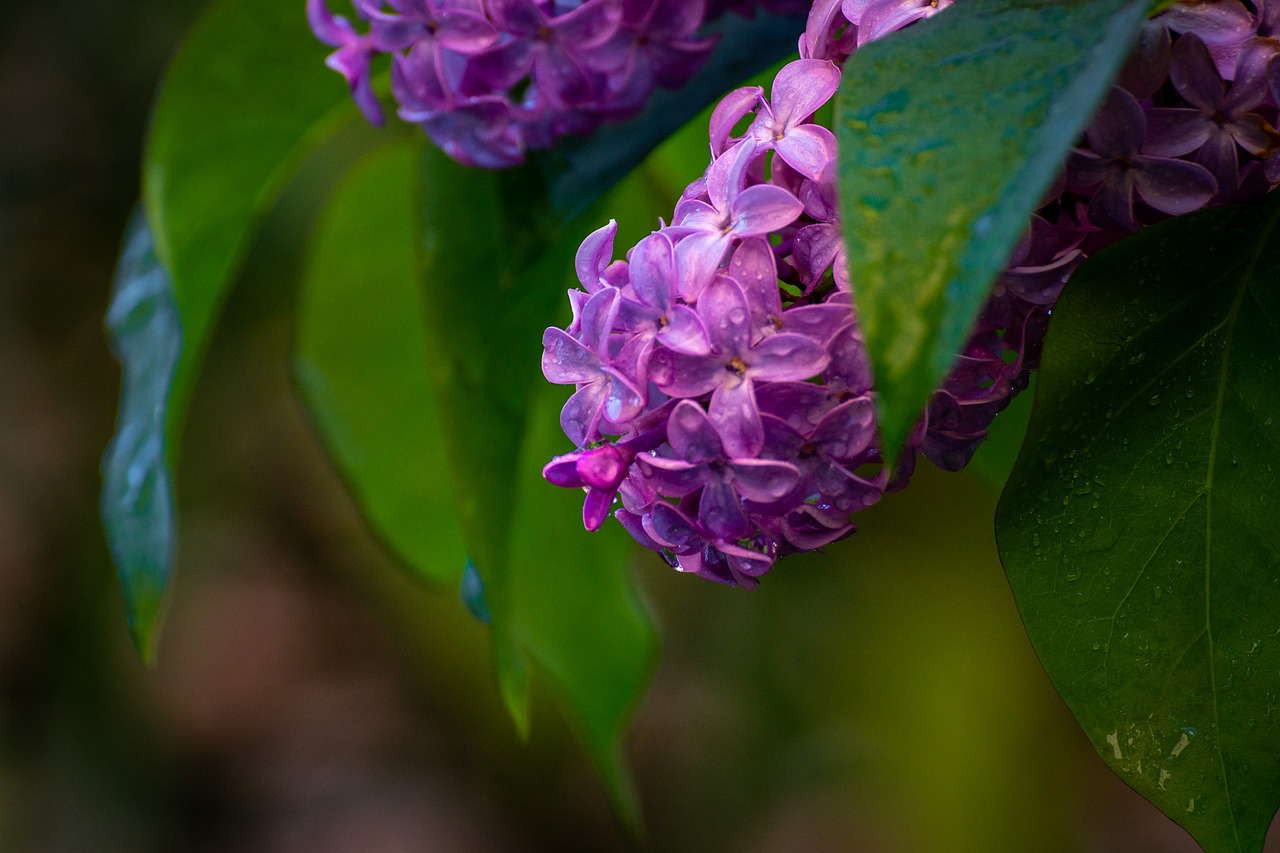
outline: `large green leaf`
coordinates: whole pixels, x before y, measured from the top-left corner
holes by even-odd
[[[353,111],[344,86],[322,64],[327,49],[312,36],[299,3],[290,0],[222,0],[211,7],[190,34],[169,67],[154,109],[143,165],[143,198],[156,238],[158,254],[171,274],[174,300],[181,316],[184,340],[170,399],[170,429],[180,421],[189,385],[223,297],[259,219],[297,167],[303,155]]]
[[[643,684],[653,646],[651,634],[618,568],[626,541],[617,531],[588,534],[580,528],[580,496],[556,492],[536,475],[551,455],[570,449],[556,433],[554,408],[569,395],[567,389],[546,389],[539,368],[543,329],[565,321],[569,309],[563,291],[574,286],[573,257],[583,238],[613,215],[627,220],[617,242],[627,246],[626,227],[648,226],[669,210],[654,209],[652,194],[633,181],[613,191],[612,206],[594,205],[672,131],[745,76],[768,65],[790,48],[803,24],[796,18],[761,17],[729,27],[713,59],[689,87],[676,93],[659,93],[648,110],[633,121],[533,158],[524,167],[495,173],[462,169],[432,148],[425,152],[422,173],[422,278],[427,298],[428,351],[463,534],[483,583],[494,630],[495,656],[503,699],[522,733],[529,727],[530,658],[551,677],[602,768],[616,800],[626,810],[629,800],[617,762],[617,738],[626,714]]]
[[[169,274],[164,287],[168,315],[163,346],[173,349],[164,370],[128,362],[152,357],[117,339],[127,379],[136,385],[125,392],[116,440],[104,463],[103,518],[112,553],[123,582],[133,639],[146,658],[151,656],[156,613],[170,567],[175,536],[169,469],[176,458],[177,435],[195,371],[220,305],[257,222],[307,150],[350,109],[344,87],[322,66],[324,50],[309,33],[299,4],[290,0],[221,0],[204,15],[171,64],[155,105],[144,161],[143,200],[154,237],[155,252]],[[132,489],[139,471],[166,487],[148,492],[148,499],[139,503]],[[112,307],[115,316],[128,315],[130,308],[124,303]],[[154,411],[129,402],[144,399],[160,407]],[[117,287],[118,296],[133,291]],[[111,323],[113,335],[123,332]]]
[[[627,810],[629,798],[617,758],[617,735],[646,678],[653,649],[652,635],[622,573],[627,541],[616,532],[589,534],[581,529],[580,495],[560,492],[541,480],[540,467],[554,454],[569,449],[556,435],[563,389],[547,387],[539,374],[542,331],[568,313],[564,290],[573,284],[573,254],[595,222],[595,216],[567,223],[552,209],[538,164],[501,172],[479,172],[459,166],[432,147],[424,151],[421,187],[422,267],[429,366],[437,395],[458,512],[468,549],[484,583],[494,634],[495,655],[502,696],[520,731],[527,732],[531,659],[547,671],[599,762],[617,802]]]
[[[1147,8],[1146,0],[965,0],[912,28],[859,49],[845,66],[836,106],[841,209],[851,275],[876,380],[880,426],[887,454],[895,457],[934,388],[949,370],[998,273],[1120,67],[1143,22]]]
[[[566,396],[562,387],[544,385],[534,401],[521,459],[508,579],[512,607],[506,628],[547,676],[603,776],[621,817],[634,823],[637,813],[620,749],[626,725],[649,678],[658,645],[648,614],[632,588],[628,556],[638,549],[620,525],[611,522],[595,533],[585,533],[581,524],[582,492],[554,487],[541,477],[541,468],[553,455],[567,450],[557,416]],[[494,616],[496,630],[503,630],[500,614]]]
[[[437,583],[454,583],[460,578],[466,557],[448,483],[446,460],[426,363],[421,298],[416,276],[414,208],[415,146],[404,142],[377,150],[351,172],[334,195],[315,230],[299,305],[295,369],[299,388],[320,433],[373,530],[422,579]]]
[[[1000,551],[1029,635],[1054,683],[1108,765],[1212,851],[1258,851],[1280,799],[1280,382],[1280,198],[1279,194],[1263,205],[1214,210],[1157,226],[1101,253],[1077,271],[1054,312],[1029,437],[1000,503],[997,522]]]

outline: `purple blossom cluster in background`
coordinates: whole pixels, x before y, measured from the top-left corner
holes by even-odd
[[[777,12],[799,12],[809,5],[803,0],[454,0],[352,0],[358,24],[332,13],[325,0],[307,0],[307,16],[316,37],[336,49],[326,63],[345,77],[357,104],[370,121],[380,125],[384,118],[371,81],[371,61],[379,54],[390,54],[392,91],[402,120],[420,125],[435,143],[461,164],[500,169],[523,162],[526,150],[548,149],[564,134],[586,134],[603,122],[616,122],[636,114],[657,86],[676,89],[697,71],[716,41],[698,34],[706,21],[727,11],[749,16],[761,7]]]
[[[948,471],[964,467],[987,434],[988,427],[1036,369],[1050,310],[1068,276],[1089,253],[1147,224],[1202,207],[1260,196],[1280,180],[1280,137],[1274,127],[1280,102],[1280,0],[1250,8],[1233,1],[1177,4],[1149,22],[1130,61],[1070,160],[1060,182],[1030,224],[954,365],[913,432],[898,471],[885,471],[876,433],[872,380],[853,306],[857,282],[849,282],[836,205],[834,136],[813,117],[839,87],[840,67],[859,46],[943,10],[951,0],[817,0],[799,44],[800,58],[780,70],[767,97],[760,87],[739,88],[722,99],[709,122],[711,165],[683,194],[669,223],[614,260],[614,223],[586,238],[575,264],[582,290],[571,291],[572,323],[545,331],[542,367],[547,380],[577,388],[560,413],[563,430],[578,449],[550,461],[543,473],[555,485],[585,489],[584,525],[596,530],[612,513],[635,538],[682,571],[749,588],[787,553],[817,549],[854,531],[852,516],[907,480],[919,454]]]

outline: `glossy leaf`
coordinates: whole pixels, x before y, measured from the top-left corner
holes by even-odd
[[[371,527],[419,578],[439,584],[458,582],[467,556],[453,506],[434,396],[427,370],[420,294],[416,274],[414,199],[415,146],[403,143],[377,150],[352,171],[334,195],[314,232],[299,304],[295,374],[312,419]]]
[[[312,36],[298,3],[288,0],[223,0],[210,8],[180,49],[167,72],[155,106],[144,158],[144,202],[156,236],[158,254],[171,273],[174,299],[182,319],[184,342],[170,399],[170,429],[179,422],[192,376],[224,295],[258,221],[305,154],[352,109],[345,88],[323,65],[326,48]]]
[[[539,373],[542,331],[567,313],[566,289],[574,284],[573,257],[581,240],[597,225],[594,216],[568,223],[551,208],[544,178],[536,163],[501,172],[481,172],[459,166],[430,146],[424,151],[421,186],[421,274],[426,300],[428,361],[438,400],[458,513],[468,548],[482,581],[494,635],[495,657],[503,699],[522,734],[528,731],[531,663],[548,672],[597,759],[616,801],[625,809],[630,801],[616,755],[616,738],[628,711],[644,684],[653,646],[652,636],[620,570],[626,551],[614,533],[589,534],[580,528],[580,495],[560,491],[542,481],[539,469],[553,454],[567,451],[556,417],[565,390],[547,385]]]
[[[949,370],[997,275],[1120,67],[1146,16],[1145,0],[966,0],[911,28],[858,49],[845,66],[836,106],[841,208],[853,284],[875,374],[881,431],[888,454],[896,455],[934,388]]]
[[[612,521],[596,532],[586,533],[581,524],[582,492],[554,487],[541,477],[542,467],[553,455],[567,450],[557,417],[566,395],[563,387],[544,385],[535,399],[520,463],[519,501],[514,518],[509,583],[512,606],[509,628],[541,671],[545,672],[603,776],[621,817],[630,824],[636,822],[636,806],[622,759],[621,742],[632,713],[648,680],[656,657],[658,643],[646,610],[632,588],[628,556],[637,550],[626,531]]]
[[[519,572],[533,564],[553,564],[570,574],[613,571],[593,556],[613,534],[588,534],[579,527],[581,509],[539,479],[537,505],[557,505],[562,517],[538,524],[540,537],[556,530],[555,545],[526,551],[513,536],[511,521],[523,488],[517,477],[521,458],[539,467],[553,455],[569,450],[563,439],[545,443],[534,457],[521,456],[527,429],[535,436],[548,426],[530,422],[530,411],[542,394],[554,394],[562,404],[566,389],[547,390],[539,369],[542,331],[568,314],[564,290],[574,286],[573,257],[582,239],[622,209],[633,226],[649,216],[655,225],[661,210],[644,214],[650,194],[634,192],[609,213],[591,207],[673,130],[741,80],[789,51],[804,24],[798,18],[763,17],[731,26],[712,60],[691,85],[677,93],[660,93],[645,113],[632,121],[534,157],[523,167],[496,173],[462,169],[433,148],[425,151],[422,175],[422,278],[427,296],[428,348],[464,536],[481,578],[494,627],[495,654],[503,699],[522,733],[528,731],[529,653],[553,676],[599,761],[614,761],[616,743],[604,750],[605,732],[620,733],[620,704],[603,696],[612,681],[571,675],[592,672],[599,662],[590,631],[564,633],[581,618],[577,612],[539,612],[546,639],[521,635]],[[600,625],[635,623],[635,601],[605,598],[598,601]],[[631,687],[627,707],[643,684],[625,664],[616,670]],[[647,660],[652,640],[643,648],[618,645],[617,656]],[[614,797],[625,807],[627,799],[620,774],[611,774]],[[545,588],[558,593],[566,585],[552,581]]]
[[[165,299],[173,315],[170,362],[164,372],[129,363],[129,359],[152,358],[117,341],[127,377],[161,385],[132,391],[133,399],[146,399],[161,407],[155,412],[131,405],[126,388],[117,436],[110,454],[101,510],[113,556],[122,579],[147,579],[147,593],[125,588],[130,623],[137,647],[149,658],[157,608],[170,567],[176,538],[170,469],[176,459],[177,435],[198,361],[211,334],[216,314],[256,223],[305,152],[338,115],[350,112],[344,87],[323,66],[324,48],[311,36],[299,5],[291,0],[221,0],[201,19],[171,64],[155,105],[143,166],[143,201],[154,236],[155,253],[168,271]],[[122,455],[145,434],[147,451],[160,454],[143,466],[157,486],[143,502],[129,500],[113,465],[136,470]]]
[[[1212,851],[1258,851],[1280,800],[1280,402],[1280,201],[1279,194],[1263,205],[1214,210],[1162,224],[1104,251],[1077,270],[1053,314],[1028,441],[1000,503],[997,524],[1001,555],[1031,640],[1053,681],[1103,758],[1123,778]]]
[[[141,656],[149,663],[153,660],[152,630],[158,617],[168,571],[173,558],[175,532],[171,478],[166,458],[165,412],[173,373],[182,345],[182,332],[167,273],[155,255],[155,240],[140,207],[130,221],[116,274],[106,321],[113,351],[123,366],[121,399],[116,432],[103,458],[101,509],[111,552],[120,579],[130,630]]]

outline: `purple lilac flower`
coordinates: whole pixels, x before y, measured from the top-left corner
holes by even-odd
[[[871,372],[856,317],[856,282],[850,283],[836,202],[835,141],[812,117],[837,89],[841,65],[859,45],[949,6],[947,0],[816,0],[799,44],[800,59],[781,69],[770,91],[748,86],[729,93],[714,110],[708,127],[711,164],[683,193],[671,220],[615,261],[613,222],[585,239],[575,265],[582,290],[571,291],[572,324],[545,333],[544,371],[550,380],[576,386],[561,422],[576,449],[551,461],[543,472],[552,483],[585,490],[584,525],[595,530],[611,512],[632,536],[681,572],[749,588],[787,554],[821,548],[854,532],[854,515],[907,483],[920,456],[949,471],[967,465],[997,414],[1024,388],[1038,363],[1051,308],[1071,273],[1091,252],[1147,224],[1205,206],[1240,199],[1280,182],[1275,119],[1280,106],[1280,0],[1265,0],[1252,12],[1234,1],[1177,4],[1147,24],[1131,59],[1018,245],[955,362],[913,430],[897,470],[885,470],[876,430]]]
[[[326,63],[344,77],[361,111],[374,124],[382,123],[382,112],[371,83],[371,61],[380,54],[390,55],[392,92],[400,119],[420,126],[448,155],[467,165],[499,169],[523,162],[527,150],[551,147],[561,135],[589,133],[603,121],[621,121],[639,112],[655,87],[678,88],[698,70],[716,42],[698,34],[704,23],[724,11],[750,15],[760,6],[776,12],[798,12],[809,4],[793,0],[744,0],[710,4],[694,0],[351,0],[356,22],[332,13],[326,0],[307,0],[307,18],[318,40],[336,48]]]
[[[1218,192],[1218,185],[1212,173],[1202,166],[1185,161],[1141,154],[1146,134],[1146,118],[1137,101],[1124,89],[1115,86],[1085,134],[1089,148],[1077,150],[1068,167],[1068,188],[1093,193],[1089,208],[1090,219],[1097,224],[1127,232],[1136,231],[1135,195],[1152,208],[1168,214],[1181,214],[1200,208]]]
[[[1195,154],[1195,162],[1207,169],[1216,178],[1219,197],[1229,197],[1239,187],[1239,147],[1260,158],[1270,157],[1280,143],[1280,135],[1257,110],[1263,106],[1267,93],[1266,67],[1276,49],[1264,39],[1250,39],[1239,49],[1233,82],[1228,85],[1221,78],[1203,41],[1194,34],[1186,34],[1179,39],[1172,52],[1170,78],[1175,90],[1190,107],[1153,108],[1146,113],[1148,128],[1144,150],[1151,154],[1166,156]]]

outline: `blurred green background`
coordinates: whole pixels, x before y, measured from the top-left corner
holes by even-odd
[[[546,695],[537,697],[531,743],[520,745],[492,686],[486,630],[467,615],[453,592],[433,593],[411,583],[368,534],[300,410],[288,371],[300,251],[332,170],[377,137],[355,129],[316,159],[265,225],[206,362],[189,418],[178,482],[183,537],[157,670],[144,672],[132,649],[97,516],[98,460],[112,432],[120,376],[101,331],[110,278],[124,223],[137,195],[137,166],[150,98],[164,62],[199,9],[193,0],[137,0],[124,6],[81,0],[8,0],[0,36],[0,851],[594,851],[628,849],[587,759]],[[821,555],[785,560],[753,594],[674,574],[650,554],[636,554],[635,574],[663,635],[663,656],[627,744],[648,823],[647,847],[662,851],[1195,851],[1188,837],[1110,775],[1072,721],[1032,656],[995,554],[991,527],[997,491],[978,474],[944,475],[923,464],[912,487],[862,515],[859,534]],[[650,164],[672,196],[701,169],[697,128]]]

